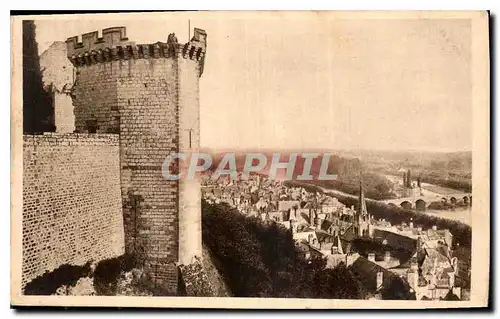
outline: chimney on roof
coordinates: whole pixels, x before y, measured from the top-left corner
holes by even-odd
[[[339,254],[343,254],[344,253],[343,250],[340,238],[341,237],[337,236],[337,246],[338,252]]]
[[[292,235],[296,233],[296,226],[295,221],[296,220],[292,219],[290,221],[290,228]]]
[[[437,230],[437,226],[435,225],[433,225],[432,228],[432,230],[436,231]]]
[[[309,224],[312,226],[314,222],[314,213],[313,209],[309,209]]]
[[[368,260],[372,262],[375,262],[375,253],[369,253],[368,256]]]
[[[410,222],[409,225],[410,228],[414,228],[414,226],[413,222]]]
[[[317,213],[315,219],[314,217],[314,221],[316,229],[316,230],[320,230],[321,228],[321,220],[318,215]]]

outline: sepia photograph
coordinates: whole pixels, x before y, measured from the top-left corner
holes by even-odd
[[[485,11],[408,11],[192,12],[12,16],[11,194],[11,304],[15,306],[75,306],[167,308],[316,309],[374,308],[397,309],[487,307],[490,277],[490,139],[489,14]]]

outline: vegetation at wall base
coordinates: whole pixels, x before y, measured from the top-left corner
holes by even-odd
[[[91,260],[82,266],[78,266],[65,264],[56,269],[36,278],[27,284],[23,291],[23,295],[60,295],[62,287],[63,295],[67,294],[72,295],[72,293],[64,293],[64,291],[79,291],[79,289],[74,289],[85,279],[89,281],[94,295],[104,296],[127,295],[152,295],[153,291],[147,287],[147,283],[142,283],[143,279],[142,272],[137,264],[134,257],[130,255],[122,255],[117,257],[106,259],[96,263],[94,269]]]

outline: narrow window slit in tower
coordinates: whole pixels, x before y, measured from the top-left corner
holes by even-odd
[[[192,131],[194,130],[190,129],[188,130],[189,132],[189,148],[192,148]]]

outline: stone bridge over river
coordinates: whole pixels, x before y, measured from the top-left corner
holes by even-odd
[[[458,204],[465,206],[468,206],[472,204],[472,195],[469,193],[459,193],[455,194],[440,195],[438,194],[430,195],[426,195],[407,197],[386,200],[380,201],[387,204],[399,206],[405,209],[414,209],[418,211],[424,211],[432,203],[438,202],[443,203],[447,205],[455,206]]]

